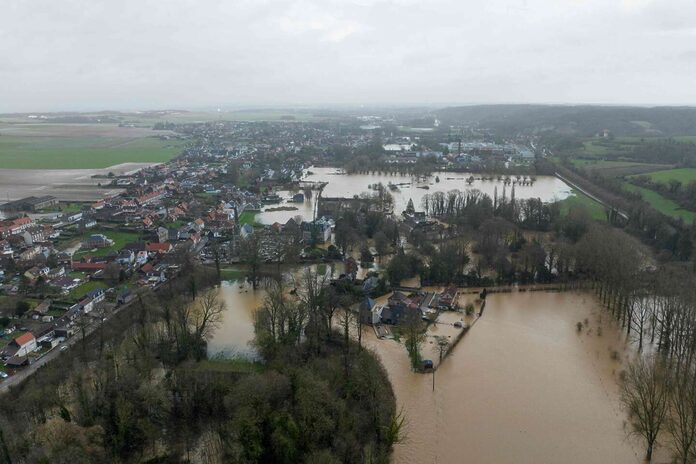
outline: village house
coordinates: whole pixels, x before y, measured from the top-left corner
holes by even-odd
[[[437,295],[432,292],[420,292],[407,296],[403,293],[399,291],[395,291],[388,299],[388,304],[382,309],[381,319],[384,323],[397,325],[407,314],[412,313],[416,317],[423,319],[430,319],[435,315],[437,311],[435,307],[438,301]]]
[[[453,310],[457,308],[458,290],[456,286],[450,286],[443,291],[439,296],[439,302],[438,306],[440,309]]]
[[[167,242],[163,243],[150,243],[146,244],[146,248],[145,249],[148,253],[153,254],[157,254],[159,255],[166,254],[172,251],[173,247],[172,244]]]
[[[84,243],[85,248],[103,248],[111,246],[114,244],[114,241],[110,239],[103,234],[92,234]]]
[[[35,336],[30,332],[25,332],[25,333],[13,339],[10,344],[12,348],[17,348],[12,355],[17,357],[26,356],[31,353],[37,350],[37,342]]]
[[[31,218],[27,217],[22,217],[8,220],[0,221],[0,238],[6,238],[23,232],[32,226],[34,222]]]
[[[100,271],[102,271],[106,268],[107,262],[96,258],[89,257],[85,257],[78,261],[73,261],[71,266],[74,271],[80,271],[90,273],[94,273]]]

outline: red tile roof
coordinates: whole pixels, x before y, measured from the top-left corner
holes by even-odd
[[[172,249],[172,245],[170,243],[164,242],[166,243],[150,243],[146,245],[146,250],[149,252],[167,253],[168,252]]]
[[[21,347],[29,343],[36,338],[34,336],[31,332],[27,332],[19,336],[14,339],[14,343]]]

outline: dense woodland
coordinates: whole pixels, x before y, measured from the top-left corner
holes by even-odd
[[[293,463],[339,463],[388,462],[392,444],[400,438],[400,423],[395,413],[395,402],[386,374],[373,354],[324,324],[327,304],[336,311],[338,303],[311,274],[306,281],[316,283],[311,293],[291,300],[282,295],[284,315],[292,312],[282,336],[269,345],[263,321],[268,310],[260,311],[258,344],[264,361],[206,359],[206,341],[218,325],[226,309],[214,287],[215,273],[191,266],[167,291],[141,294],[133,306],[115,316],[70,351],[70,356],[63,356],[43,368],[4,398],[0,420],[0,463],[184,462]]]

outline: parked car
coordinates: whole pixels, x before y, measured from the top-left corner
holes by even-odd
[[[2,371],[0,371],[0,378],[1,378],[5,379],[9,377],[9,376],[6,372]]]

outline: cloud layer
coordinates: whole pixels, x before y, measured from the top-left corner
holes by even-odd
[[[692,0],[173,0],[4,0],[0,22],[0,112],[87,109],[133,109],[212,106],[370,104],[437,104],[519,102],[638,104],[696,104],[696,3]]]

